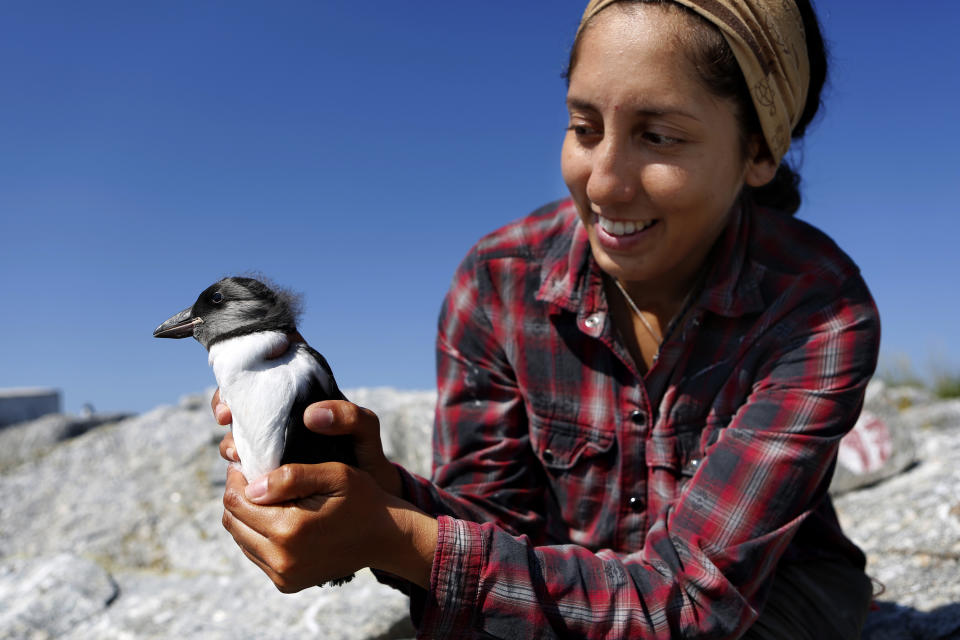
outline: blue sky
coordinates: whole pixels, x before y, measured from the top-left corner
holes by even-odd
[[[491,1],[481,3],[349,1],[297,2],[62,2],[13,0],[0,3],[0,355],[0,386],[54,386],[63,390],[65,410],[76,411],[87,401],[100,410],[145,410],[213,384],[202,347],[193,341],[154,341],[151,330],[221,276],[257,270],[306,296],[302,334],[329,359],[342,386],[433,387],[435,315],[458,262],[479,236],[566,193],[558,167],[565,118],[561,72],[585,0]],[[960,138],[960,79],[956,43],[960,6],[952,0],[856,3],[820,1],[825,33],[832,45],[833,73],[823,116],[802,149],[805,204],[799,215],[828,232],[860,265],[882,311],[884,359],[908,355],[921,371],[931,363],[960,369],[958,318],[960,164],[954,150]]]

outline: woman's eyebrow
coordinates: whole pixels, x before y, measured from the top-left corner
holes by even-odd
[[[585,100],[580,99],[576,98],[572,98],[568,97],[566,101],[567,106],[569,109],[592,110],[597,110],[595,106],[591,103]]]
[[[649,117],[680,116],[693,120],[700,121],[699,117],[679,107],[671,105],[658,105],[654,104],[637,109],[635,113],[640,116]],[[574,97],[568,98],[566,102],[569,109],[589,110],[596,111],[600,110],[588,101]]]
[[[679,116],[693,120],[699,121],[700,118],[685,110],[678,107],[670,106],[661,107],[653,106],[636,110],[636,114],[648,117]]]

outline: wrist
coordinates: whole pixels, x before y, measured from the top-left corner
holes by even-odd
[[[438,539],[438,523],[436,519],[424,513],[405,501],[395,498],[388,503],[387,511],[390,521],[389,525],[383,529],[387,538],[379,546],[380,552],[372,568],[385,571],[407,580],[425,589],[429,588],[431,572]]]

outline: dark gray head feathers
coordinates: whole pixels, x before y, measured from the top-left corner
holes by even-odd
[[[195,326],[193,336],[207,348],[219,341],[260,331],[271,331],[294,332],[301,307],[299,296],[279,288],[271,287],[256,279],[244,277],[228,277],[217,282],[202,292],[191,309],[191,316],[203,318],[203,323]]]
[[[182,338],[193,336],[207,348],[219,341],[262,331],[295,332],[297,320],[301,310],[301,300],[299,296],[287,290],[251,277],[227,277],[215,283],[203,291],[192,306],[171,317],[154,331],[154,337],[171,338]]]

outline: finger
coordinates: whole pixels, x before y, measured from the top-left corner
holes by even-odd
[[[321,465],[284,465],[298,467],[297,471],[286,470],[282,467],[248,484],[240,471],[231,465],[228,469],[223,501],[225,509],[224,525],[239,542],[238,536],[242,536],[246,545],[267,563],[271,563],[270,541],[289,539],[297,522],[291,521],[290,502],[298,497],[310,500],[299,500],[301,505],[309,503],[309,511],[319,511],[329,495],[341,495],[345,492],[346,474],[355,473],[350,467],[337,463],[328,463]],[[264,494],[254,502],[247,494],[246,489],[259,485],[264,486]],[[267,482],[270,477],[274,479],[272,486]],[[249,531],[258,535],[248,535]]]
[[[223,526],[231,535],[242,553],[254,564],[263,571],[279,590],[285,593],[289,593],[300,590],[290,583],[276,567],[281,566],[277,559],[281,557],[277,548],[271,543],[269,539],[249,527],[233,515],[229,509],[224,509]]]
[[[225,510],[223,524],[239,543],[241,536],[248,549],[259,549],[273,533],[273,527],[282,516],[280,507],[254,504],[245,497],[246,480],[238,469],[232,465],[228,467],[223,499]],[[257,553],[265,561],[269,556]],[[255,532],[257,536],[251,536],[249,532]]]
[[[355,472],[346,465],[331,462],[320,464],[286,464],[255,480],[245,487],[245,498],[259,505],[266,505],[282,503],[308,497],[342,495],[349,480],[348,476]]]
[[[254,555],[241,547],[241,550],[247,558],[262,570],[280,592],[287,594],[295,593],[314,585],[310,583],[292,582],[276,571],[269,565],[261,561]],[[314,584],[320,584],[319,582]]]
[[[239,463],[240,460],[235,447],[235,443],[232,432],[227,432],[221,440],[219,446],[220,455],[229,462]]]
[[[233,513],[230,506],[226,506],[230,499],[225,498],[225,506],[222,518],[222,526],[231,535],[238,546],[248,554],[255,556],[260,563],[266,564],[267,554],[259,550],[264,547],[267,537],[250,527]]]
[[[225,503],[228,492],[232,492],[242,497],[247,483],[245,478],[240,470],[234,465],[229,465],[226,472],[225,495]],[[224,504],[232,510],[233,504],[229,505]]]
[[[239,483],[230,474],[242,475],[232,469],[228,471],[228,479],[223,498],[224,510],[222,517],[222,525],[231,535],[240,547],[256,556],[263,562],[265,555],[256,551],[266,539],[264,535],[249,526],[239,514],[243,512],[245,507],[242,492],[237,490]]]
[[[254,564],[264,572],[270,580],[276,584],[280,578],[270,566],[265,563],[255,555],[242,546],[238,545],[238,546],[243,554]]]
[[[223,426],[231,425],[232,421],[232,415],[229,408],[220,398],[220,389],[218,388],[214,393],[211,400],[211,408],[217,423]]]
[[[273,556],[273,548],[268,538],[245,524],[241,519],[235,517],[229,509],[225,508],[222,519],[222,525],[233,538],[235,542],[247,558],[262,570],[276,583],[278,576],[268,560]]]
[[[304,418],[305,425],[313,431],[327,435],[352,435],[364,440],[375,439],[379,444],[379,418],[370,410],[359,406],[348,401],[338,400],[328,400],[309,405],[305,411]]]
[[[215,420],[222,426],[228,426],[232,424],[233,420],[231,411],[225,403],[220,402],[215,410]]]
[[[400,476],[394,465],[384,455],[380,432],[379,419],[374,412],[346,401],[329,400],[309,405],[305,411],[304,422],[308,428],[318,433],[329,435],[350,435],[353,439],[353,445],[359,467],[374,476],[380,486],[393,495],[400,495],[402,488]]]

